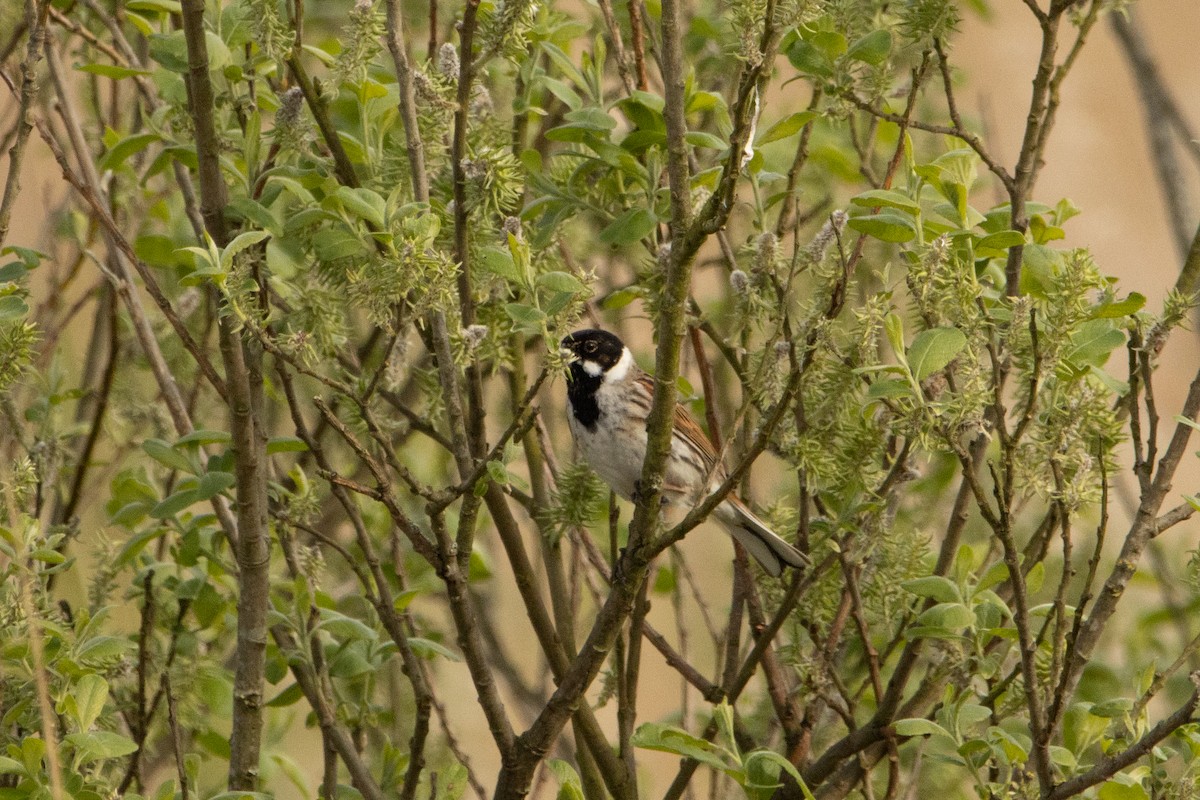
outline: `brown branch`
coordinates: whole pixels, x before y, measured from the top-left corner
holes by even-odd
[[[37,3],[27,0],[24,24],[28,30],[26,54],[21,66],[21,83],[14,140],[9,152],[8,170],[3,195],[0,199],[0,247],[7,240],[12,210],[20,191],[20,174],[26,145],[33,128],[32,105],[38,93],[37,78],[37,67],[45,43],[47,15],[50,8],[50,0],[41,0]]]
[[[392,58],[399,88],[399,110],[403,125],[414,198],[417,202],[425,203],[429,202],[429,181],[425,163],[424,145],[420,136],[413,80],[413,71],[410,65],[400,0],[386,0],[387,20],[387,45]],[[436,32],[434,27],[435,20],[430,21],[430,53],[432,56]],[[431,15],[436,15],[436,0],[430,0]]]
[[[328,108],[300,59],[301,50],[298,43],[284,61],[304,96],[305,101],[313,115],[322,138],[333,159],[336,176],[341,184],[353,188],[361,185],[354,167],[341,142],[337,129],[329,115]]]
[[[633,52],[635,69],[637,77],[637,86],[639,90],[645,91],[649,89],[645,52],[645,36],[643,28],[643,21],[645,13],[644,0],[629,0],[628,7],[631,35],[631,45]]]
[[[1137,569],[1137,564],[1144,549],[1156,533],[1156,521],[1160,508],[1171,488],[1171,482],[1188,445],[1192,431],[1192,427],[1182,422],[1177,425],[1166,451],[1158,462],[1153,481],[1148,491],[1144,492],[1132,523],[1123,543],[1117,562],[1096,599],[1094,607],[1080,630],[1073,655],[1067,666],[1064,687],[1068,695],[1072,694],[1081,674],[1109,619],[1115,611],[1129,581]],[[1189,420],[1195,420],[1200,411],[1200,371],[1198,371],[1190,386],[1181,411],[1182,416]]]
[[[219,341],[227,379],[236,490],[238,537],[236,552],[240,574],[237,608],[237,631],[228,789],[252,791],[257,787],[263,725],[263,694],[268,627],[270,544],[267,501],[267,462],[261,346],[241,340],[229,315],[218,316]],[[220,165],[220,141],[216,128],[215,96],[209,73],[204,0],[182,0],[182,23],[188,59],[187,83],[190,115],[195,135],[200,187],[200,211],[208,234],[219,248],[227,245],[230,231],[224,214],[228,195]]]
[[[1143,32],[1133,9],[1127,9],[1122,13],[1109,14],[1109,20],[1138,88],[1137,96],[1143,111],[1143,121],[1160,189],[1166,208],[1167,223],[1176,247],[1181,257],[1186,257],[1190,241],[1190,226],[1188,222],[1188,207],[1187,186],[1176,155],[1171,126],[1162,123],[1174,110],[1179,119],[1178,109],[1159,71],[1158,66],[1146,43]],[[1192,137],[1184,135],[1184,142],[1193,144]]]

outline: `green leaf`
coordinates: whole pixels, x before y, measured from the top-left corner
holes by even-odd
[[[1149,795],[1141,783],[1131,776],[1124,773],[1120,773],[1101,786],[1098,795],[1098,800],[1149,800]]]
[[[226,273],[233,268],[234,260],[239,253],[262,242],[271,237],[270,233],[266,231],[250,231],[239,234],[222,250],[220,265]]]
[[[976,619],[974,612],[961,603],[954,602],[940,603],[928,609],[920,615],[915,622],[916,626],[942,629],[948,632],[956,632],[975,625]]]
[[[420,656],[431,659],[436,655],[441,656],[455,662],[461,661],[461,657],[456,653],[441,644],[428,639],[417,637],[410,637],[409,642],[414,652]]]
[[[33,248],[16,245],[8,245],[0,249],[0,255],[16,255],[21,261],[27,269],[32,270],[38,267],[42,260],[48,258],[47,254]]]
[[[564,292],[572,294],[581,294],[587,292],[587,288],[580,280],[570,273],[562,271],[553,271],[539,275],[536,281],[537,285],[548,290],[558,292]]]
[[[138,748],[137,744],[132,740],[119,734],[107,731],[92,731],[70,734],[65,737],[65,742],[75,748],[79,759],[84,762],[121,757],[135,752]]]
[[[490,479],[494,482],[503,485],[508,483],[508,475],[506,467],[502,461],[496,460],[491,460],[486,463],[485,467]]]
[[[1100,702],[1094,704],[1089,711],[1091,715],[1104,718],[1118,718],[1123,716],[1133,708],[1133,702],[1127,698],[1115,698]]]
[[[152,75],[151,71],[115,65],[96,63],[75,66],[75,70],[117,80],[140,75]]]
[[[563,116],[571,127],[581,130],[605,133],[614,129],[617,123],[610,115],[600,108],[592,107],[587,107],[574,111],[569,112]]]
[[[556,796],[556,800],[584,800],[585,796],[582,789],[581,780],[578,774],[570,764],[560,759],[549,759],[546,763],[558,782],[559,786],[559,791]]]
[[[100,715],[109,696],[109,683],[102,677],[92,672],[81,677],[76,683],[71,693],[75,706],[75,717],[78,728],[82,731],[88,730]]]
[[[724,771],[732,766],[724,749],[675,727],[660,723],[646,723],[638,727],[631,739],[634,746],[644,749],[666,752],[693,759],[711,767]]]
[[[245,196],[239,196],[230,200],[226,207],[232,217],[244,219],[252,223],[254,227],[276,233],[280,228],[279,221],[273,216],[268,208],[256,200]]]
[[[155,33],[148,36],[150,57],[169,71],[180,74],[186,74],[188,70],[188,63],[186,43],[182,29],[168,34]]]
[[[922,718],[908,718],[895,721],[893,727],[897,735],[909,737],[924,736],[934,736],[943,737],[954,742],[954,737],[942,726],[930,720]]]
[[[1113,350],[1125,344],[1125,334],[1111,320],[1102,318],[1086,321],[1071,335],[1069,345],[1064,354],[1064,360],[1077,369],[1082,370],[1088,366],[1102,367],[1107,361]]]
[[[350,213],[368,223],[372,230],[379,231],[385,229],[386,200],[377,193],[369,189],[361,187],[355,188],[340,185],[333,196]]]
[[[226,472],[215,471],[206,473],[201,477],[196,489],[196,501],[207,500],[219,493],[235,485],[236,480],[233,474]]]
[[[505,311],[512,320],[522,326],[536,327],[541,325],[546,318],[545,314],[540,310],[534,307],[528,305],[516,303],[508,303],[504,305]]]
[[[1022,268],[1019,282],[1022,293],[1045,299],[1053,287],[1055,279],[1061,269],[1062,259],[1058,251],[1040,244],[1026,244],[1022,251]]]
[[[899,358],[904,359],[905,357],[904,334],[903,321],[901,317],[894,312],[890,312],[885,316],[884,323],[885,331],[893,351]]]
[[[943,327],[926,330],[917,335],[908,351],[907,360],[914,377],[918,382],[943,369],[962,351],[966,344],[966,335],[956,328]]]
[[[127,9],[140,11],[155,11],[166,14],[182,14],[182,8],[181,3],[176,0],[127,0],[125,6]]]
[[[14,261],[0,267],[0,284],[14,282],[24,277],[29,271],[27,267],[22,263],[18,261]]]
[[[1026,243],[1025,237],[1020,232],[1012,230],[1005,230],[982,237],[976,244],[976,249],[983,249],[1003,251],[1015,246]]]
[[[30,555],[32,559],[48,564],[63,564],[66,560],[66,556],[62,553],[56,550],[48,548],[37,548]]]
[[[901,584],[904,589],[920,597],[930,598],[940,602],[961,602],[962,598],[957,587],[953,582],[942,576],[933,575],[906,581]]]
[[[848,224],[850,228],[888,243],[905,243],[915,238],[917,234],[916,227],[910,218],[894,212],[885,211],[878,214],[871,214],[851,218]]]
[[[1146,302],[1146,296],[1133,291],[1125,300],[1107,302],[1098,306],[1091,312],[1090,317],[1094,319],[1109,318],[1118,318],[1132,315],[1143,308]]]
[[[791,114],[775,123],[758,137],[755,144],[759,146],[787,138],[800,132],[805,126],[818,117],[817,112],[809,110]]]
[[[576,65],[574,59],[556,45],[548,41],[541,41],[541,47],[562,73],[578,87],[585,89],[588,85],[588,81]]]
[[[26,769],[20,762],[8,757],[0,756],[0,775],[9,774],[27,774]]]
[[[618,290],[609,295],[600,302],[601,307],[607,310],[614,310],[623,308],[638,299],[645,296],[644,290],[640,287],[631,287]]]
[[[348,231],[337,228],[331,228],[320,231],[319,235],[313,236],[313,248],[319,260],[324,263],[336,262],[345,259],[360,258],[367,255],[367,249],[359,239]]]
[[[482,269],[511,282],[523,283],[525,278],[515,261],[509,249],[492,246],[482,248],[478,255],[477,262]]]
[[[728,147],[728,143],[719,137],[707,132],[701,131],[689,131],[685,136],[686,142],[696,147],[723,150]]]
[[[267,707],[285,707],[293,705],[303,697],[303,692],[301,687],[298,683],[294,683],[266,702]]]
[[[1032,742],[1026,737],[1020,737],[1001,728],[994,726],[988,730],[988,740],[1000,745],[1009,763],[1023,763],[1028,760],[1029,752]]]
[[[120,567],[128,565],[150,542],[165,535],[166,528],[159,526],[153,526],[139,532],[130,538],[121,549],[114,562],[114,566]],[[121,508],[112,518],[113,522],[117,524],[124,524],[119,520],[134,503]],[[139,514],[136,522],[145,517],[150,506],[139,502]]]
[[[22,318],[28,313],[29,309],[27,305],[21,297],[14,295],[8,295],[0,298],[0,322]]]
[[[860,61],[875,66],[881,64],[887,57],[891,50],[892,44],[892,37],[890,32],[884,28],[872,32],[858,39],[850,45],[845,54],[846,58]]]
[[[202,446],[212,444],[226,444],[232,441],[230,432],[211,430],[202,430],[196,430],[178,439],[173,446],[177,448],[189,446]]]
[[[26,736],[20,743],[21,754],[26,772],[31,775],[39,773],[46,750],[46,742],[38,736]]]
[[[815,30],[805,30],[802,35],[822,51],[831,59],[839,57],[847,51],[847,41],[845,36],[838,31],[824,28]]]
[[[867,400],[878,400],[904,397],[913,395],[913,387],[906,379],[886,378],[873,381],[868,388],[866,395]]]
[[[327,631],[339,639],[375,641],[378,637],[374,629],[354,618],[326,608],[321,610],[322,619],[317,628]]]
[[[1087,370],[1090,375],[1101,383],[1115,396],[1122,397],[1128,394],[1130,387],[1129,383],[1119,379],[1101,368],[1094,365],[1089,365]]]
[[[539,81],[550,92],[567,106],[571,111],[576,110],[582,107],[583,101],[577,92],[574,91],[567,83],[548,76],[541,76]]]
[[[132,135],[122,139],[104,154],[96,164],[101,171],[114,170],[130,157],[146,149],[151,144],[162,140],[158,134],[150,133]]]
[[[833,67],[823,52],[814,45],[803,39],[798,39],[786,50],[786,55],[790,63],[801,73],[823,77],[833,77]]]
[[[172,517],[200,500],[199,491],[193,488],[175,492],[153,507],[148,514],[154,519],[166,519]]]
[[[601,242],[611,245],[626,245],[636,243],[651,233],[658,224],[658,220],[652,212],[645,208],[634,208],[626,211],[620,215],[601,232],[598,237]]]
[[[894,208],[914,215],[918,214],[920,209],[917,203],[907,196],[897,191],[880,189],[874,189],[863,192],[851,199],[852,204],[869,208],[884,207]]]
[[[778,778],[780,772],[787,772],[799,787],[804,800],[816,800],[795,766],[783,756],[770,750],[756,750],[749,754],[744,761],[744,766],[747,776],[747,789],[763,789],[768,790],[756,795],[765,799],[772,797],[776,788],[780,785]],[[771,782],[763,781],[762,778],[769,778]]]
[[[406,610],[414,599],[421,594],[423,594],[423,590],[409,589],[397,594],[393,602],[393,607],[395,611],[402,613]]]
[[[722,96],[714,92],[703,90],[691,91],[687,98],[685,111],[689,114],[710,111],[727,108]]]
[[[157,462],[173,470],[196,474],[196,468],[188,456],[162,440],[156,439],[146,439],[142,445],[143,451]]]
[[[284,436],[286,437],[276,437],[269,440],[266,447],[266,454],[271,455],[287,452],[305,452],[309,449],[307,445],[303,440],[296,437]]]

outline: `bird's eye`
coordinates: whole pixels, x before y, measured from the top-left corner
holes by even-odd
[[[594,341],[587,341],[584,346],[585,352],[590,353],[595,353],[598,348],[598,343]]]

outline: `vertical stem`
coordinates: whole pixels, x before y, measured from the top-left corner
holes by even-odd
[[[21,188],[19,179],[25,146],[33,127],[31,107],[37,93],[37,63],[40,58],[45,40],[46,23],[50,5],[50,0],[42,0],[39,4],[30,0],[26,5],[26,25],[29,31],[26,55],[21,67],[22,78],[15,138],[9,152],[9,161],[3,196],[0,200],[0,246],[6,241],[11,217],[11,212]]]
[[[64,788],[58,736],[58,720],[55,714],[50,691],[40,619],[34,604],[32,587],[35,577],[33,573],[28,572],[20,577],[19,595],[22,613],[26,621],[31,664],[41,725],[41,735],[45,745],[45,756],[52,800],[64,800],[67,796]],[[18,516],[10,511],[10,515],[15,525]]]
[[[464,163],[467,156],[467,132],[474,74],[473,46],[480,0],[467,0],[460,29],[460,68],[458,80],[451,151],[451,165],[453,177],[455,258],[458,264],[457,277],[461,326],[465,329],[475,323],[475,307],[469,247],[469,214]],[[467,437],[472,455],[476,458],[481,457],[486,449],[484,418],[485,414],[481,373],[477,362],[473,362],[466,368]]]
[[[425,161],[424,148],[418,126],[412,68],[407,50],[403,15],[399,0],[387,0],[387,44],[392,57],[399,88],[399,108],[404,127],[406,149],[409,161],[414,197],[418,202],[429,202],[429,185]],[[434,28],[435,19],[431,19],[431,54],[436,35]],[[431,15],[436,17],[436,0],[431,0]]]
[[[266,436],[263,426],[263,398],[262,349],[256,342],[242,342],[228,316],[219,317],[220,347],[227,377],[239,531],[236,553],[239,569],[239,592],[230,760],[228,786],[231,791],[253,791],[257,785],[263,723],[262,716],[269,586],[270,544],[268,522],[266,474]],[[184,0],[182,6],[183,27],[188,54],[188,87],[190,111],[196,138],[202,214],[209,237],[220,247],[229,241],[229,229],[223,212],[228,198],[218,158],[220,147],[216,127],[214,92],[210,79],[204,19],[205,0]]]

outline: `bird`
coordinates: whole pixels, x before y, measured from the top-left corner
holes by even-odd
[[[635,497],[647,446],[647,421],[653,399],[654,379],[637,365],[630,350],[617,335],[598,329],[576,330],[562,339],[561,347],[568,360],[567,393],[569,404],[568,422],[581,457],[617,495],[630,500]],[[663,478],[662,496],[664,505],[690,508],[699,504],[727,478],[715,449],[695,418],[684,408],[676,404],[671,447]],[[730,492],[714,510],[714,516],[772,577],[779,577],[784,566],[801,567],[808,563],[807,557],[773,531],[735,494]]]

